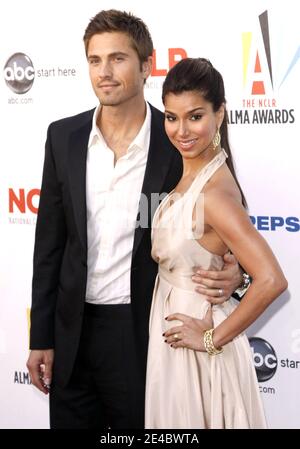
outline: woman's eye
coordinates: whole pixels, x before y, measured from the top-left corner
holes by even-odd
[[[172,122],[176,120],[175,117],[169,115],[165,115],[165,119],[170,122]]]
[[[191,116],[191,120],[196,121],[196,120],[200,120],[202,117],[203,116],[199,114],[195,114]]]

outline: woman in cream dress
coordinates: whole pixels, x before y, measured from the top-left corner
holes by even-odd
[[[150,317],[146,391],[145,424],[146,429],[195,428],[265,428],[266,424],[250,347],[247,338],[243,332],[287,286],[284,276],[271,250],[252,225],[244,207],[246,200],[235,176],[227,134],[224,87],[222,77],[206,59],[187,59],[180,62],[169,73],[162,88],[166,119],[165,124],[167,135],[183,157],[183,176],[174,190],[164,198],[154,216],[152,226],[152,257],[159,264]],[[206,270],[221,270],[223,265],[223,254],[230,249],[254,280],[240,304],[232,298],[222,304],[211,305],[204,296],[197,293],[191,279],[194,267],[199,266]]]

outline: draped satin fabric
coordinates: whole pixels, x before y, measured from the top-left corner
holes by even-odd
[[[238,302],[233,297],[221,305],[211,306],[204,297],[195,291],[195,285],[191,279],[194,267],[199,266],[204,269],[221,270],[223,265],[222,257],[210,252],[198,243],[203,227],[203,195],[201,191],[206,183],[226,160],[226,154],[223,149],[199,172],[185,195],[171,203],[173,191],[162,201],[154,216],[152,229],[152,256],[159,265],[153,296],[149,328],[149,341],[146,386],[145,429],[229,428],[266,428],[266,423],[251,351],[247,338],[243,333],[224,346],[224,351],[216,356],[211,356],[206,353],[183,348],[174,349],[164,342],[163,334],[168,328],[183,324],[179,321],[166,321],[165,317],[172,313],[178,312],[198,318],[204,318],[208,308],[212,307],[214,327],[224,320],[237,306]],[[196,203],[200,204],[195,218]]]

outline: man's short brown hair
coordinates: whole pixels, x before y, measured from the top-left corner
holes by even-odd
[[[141,64],[147,60],[153,54],[153,44],[151,36],[147,26],[141,19],[133,15],[133,14],[112,9],[99,12],[96,16],[91,19],[89,24],[86,29],[83,39],[84,40],[86,55],[88,52],[88,45],[93,35],[108,32],[122,32],[128,35],[131,40],[133,48],[137,53]]]

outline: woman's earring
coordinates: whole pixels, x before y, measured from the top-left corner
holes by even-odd
[[[221,140],[221,136],[218,128],[217,131],[212,141],[213,147],[214,152],[216,149],[220,144]]]

